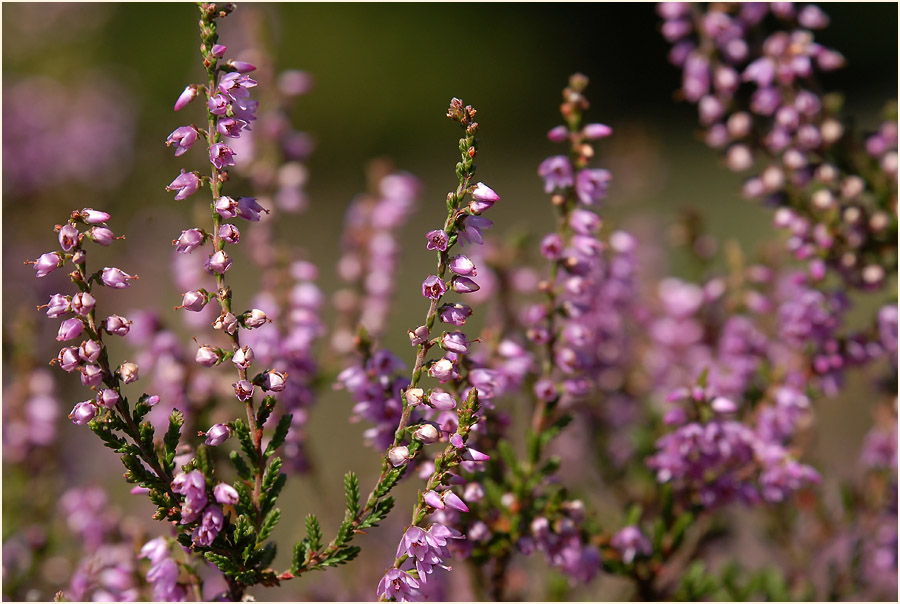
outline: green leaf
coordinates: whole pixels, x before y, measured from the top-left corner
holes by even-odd
[[[305,539],[295,544],[293,554],[291,569],[292,574],[298,574],[303,565],[304,562],[309,551],[309,545],[308,540]]]
[[[339,547],[343,545],[352,538],[352,534],[353,524],[351,520],[345,520],[340,526],[335,539],[335,545]]]
[[[257,426],[264,426],[271,414],[276,404],[276,399],[272,396],[266,396],[263,400],[257,412]]]
[[[204,553],[204,557],[219,568],[222,572],[228,576],[234,576],[239,570],[238,566],[234,564],[232,560],[226,556],[214,553],[214,552],[209,551]]]
[[[367,518],[363,519],[358,528],[363,529],[377,527],[379,522],[389,514],[394,505],[394,497],[387,497],[380,500],[374,506],[372,511]]]
[[[403,467],[392,469],[385,477],[383,481],[378,484],[375,492],[375,496],[380,498],[387,494],[394,487],[401,477],[406,466]]]
[[[291,425],[292,418],[292,414],[284,414],[279,420],[271,440],[265,450],[265,457],[270,457],[284,443]]]
[[[344,483],[347,508],[347,518],[355,518],[359,511],[359,500],[360,496],[359,489],[359,482],[357,476],[352,472],[348,472],[345,476]]]
[[[287,475],[283,473],[279,473],[275,478],[271,486],[263,495],[260,507],[262,515],[268,514],[269,512],[274,506],[281,491],[286,483]]]
[[[254,469],[258,469],[257,452],[248,427],[242,420],[239,419],[232,422],[233,430],[246,457],[250,465]]]
[[[281,514],[280,510],[276,508],[266,515],[261,526],[259,534],[257,538],[257,543],[263,542],[271,533],[280,520]]]
[[[207,480],[211,482],[213,481],[213,467],[209,455],[209,451],[206,445],[201,444],[197,447],[196,456],[198,468]]]
[[[325,567],[332,567],[347,563],[356,558],[361,548],[357,546],[349,546],[339,550],[332,556],[326,560],[320,563],[320,566]]]
[[[306,527],[307,537],[309,544],[309,549],[314,552],[316,552],[322,548],[322,531],[316,516],[311,514],[306,517]]]
[[[183,413],[174,409],[169,418],[169,425],[163,440],[163,447],[164,453],[163,464],[165,471],[172,472],[175,468],[174,460],[180,437],[181,431],[184,421]]]
[[[259,568],[268,568],[274,559],[277,552],[277,545],[273,542],[265,543],[265,546],[258,551],[256,556],[254,556],[255,560],[255,565]]]
[[[241,479],[249,481],[252,480],[252,473],[248,465],[239,452],[233,451],[228,455]]]

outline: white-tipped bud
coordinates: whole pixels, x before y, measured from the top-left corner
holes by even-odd
[[[423,423],[414,431],[413,435],[416,440],[418,440],[424,444],[431,444],[439,440],[440,436],[440,430],[434,425],[430,423]]]
[[[253,309],[244,314],[244,323],[246,327],[251,329],[260,327],[269,321],[265,312],[259,309]]]
[[[405,446],[398,446],[390,449],[388,455],[389,460],[393,467],[398,467],[406,464],[410,458],[409,448]]]
[[[425,394],[423,388],[412,388],[407,390],[405,395],[408,404],[413,406],[423,404]]]
[[[118,373],[120,377],[125,384],[131,383],[139,379],[138,370],[139,369],[137,364],[129,362],[124,362],[118,369]]]

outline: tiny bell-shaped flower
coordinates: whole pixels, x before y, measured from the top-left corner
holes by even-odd
[[[249,380],[239,380],[234,386],[236,397],[241,401],[246,401],[253,397],[254,385]]]
[[[197,141],[198,135],[196,130],[190,126],[182,126],[173,131],[166,140],[166,145],[169,146],[175,145],[175,151],[174,156],[178,157],[185,153]]]
[[[63,258],[58,252],[52,252],[41,255],[36,261],[30,261],[26,263],[34,264],[36,272],[36,277],[41,278],[52,272],[61,266],[63,262]]]
[[[225,241],[231,244],[237,244],[240,239],[240,232],[237,227],[231,224],[223,224],[219,230],[219,236]]]
[[[452,361],[446,358],[442,358],[430,366],[428,370],[429,375],[443,383],[453,378],[455,371],[455,367]]]
[[[59,341],[67,341],[79,337],[83,331],[84,325],[82,319],[78,318],[73,318],[63,321],[59,329],[56,339]]]
[[[456,332],[444,333],[441,339],[441,345],[445,350],[459,354],[469,354],[469,343],[465,334],[458,331]]]
[[[200,188],[200,180],[198,175],[193,172],[186,172],[182,169],[180,175],[173,180],[166,188],[167,191],[178,191],[174,199],[178,201],[185,199],[195,193]]]
[[[560,125],[553,128],[547,132],[547,138],[552,142],[558,143],[563,142],[568,138],[569,132],[568,128],[564,125]]]
[[[113,335],[123,336],[127,335],[130,330],[130,326],[132,322],[118,315],[111,315],[104,321],[104,327],[107,332]]]
[[[408,404],[413,406],[418,405],[423,403],[424,397],[424,390],[421,388],[412,388],[407,390],[405,394],[406,400]]]
[[[727,414],[736,412],[738,409],[737,405],[731,400],[725,397],[715,397],[715,399],[709,404],[713,411],[719,414]]]
[[[174,111],[178,111],[188,105],[198,95],[197,85],[188,85],[179,96],[174,106]]]
[[[410,458],[409,448],[405,446],[397,446],[391,448],[388,453],[388,458],[393,467],[398,467],[406,464]]]
[[[446,291],[446,287],[443,281],[438,277],[434,275],[430,275],[423,281],[422,288],[422,295],[427,298],[436,300],[443,296]]]
[[[125,362],[119,366],[117,372],[124,383],[127,384],[137,381],[139,378],[138,372],[139,368],[135,363]]]
[[[89,364],[80,368],[81,377],[81,381],[84,386],[89,387],[97,386],[102,382],[104,375],[103,369],[99,365],[93,364]]]
[[[448,489],[442,492],[442,496],[444,504],[449,507],[462,512],[468,512],[469,509],[463,500],[459,497],[451,490]]]
[[[463,460],[480,462],[489,460],[491,457],[470,447],[463,452],[462,456]]]
[[[129,281],[138,278],[137,276],[132,276],[117,268],[113,267],[105,267],[101,273],[101,280],[104,285],[116,289],[122,289],[130,287]]]
[[[238,204],[233,198],[226,196],[221,196],[215,202],[214,207],[218,214],[223,218],[228,219],[235,218],[238,214]]]
[[[201,245],[202,245],[205,239],[205,234],[199,229],[193,228],[188,230],[182,231],[180,237],[172,242],[176,247],[176,253],[189,253]]]
[[[472,316],[472,310],[469,306],[457,303],[452,304],[445,304],[438,309],[439,317],[442,322],[458,326],[464,325],[468,317]]]
[[[451,286],[454,291],[458,293],[472,293],[477,291],[481,288],[475,281],[467,277],[461,276],[454,276],[451,283]]]
[[[423,493],[423,501],[429,506],[435,509],[441,510],[445,509],[445,505],[443,500],[439,493],[433,490],[428,490]]]
[[[611,135],[613,131],[611,127],[607,125],[598,123],[594,123],[584,126],[583,133],[584,137],[590,140],[602,139]]]
[[[68,223],[61,227],[59,234],[59,243],[63,250],[67,252],[73,248],[77,242],[79,233],[76,227],[70,223]]]
[[[268,213],[269,211],[260,205],[255,198],[247,197],[240,197],[237,202],[237,215],[246,220],[251,221],[259,221],[261,212]]]
[[[457,406],[457,402],[451,394],[441,390],[435,390],[430,393],[428,399],[431,406],[437,410],[444,411],[453,409]]]
[[[234,334],[238,327],[238,320],[232,313],[228,312],[219,316],[213,324],[214,329],[220,330],[224,330],[227,334],[232,335]]]
[[[449,439],[450,444],[454,447],[461,450],[464,446],[464,442],[461,435],[458,433],[453,433]]]
[[[257,328],[262,326],[269,322],[266,313],[260,309],[254,308],[242,315],[243,323],[246,328],[251,329]]]
[[[193,312],[199,312],[205,307],[208,302],[208,298],[207,293],[203,290],[194,290],[183,293],[183,298],[182,305],[174,308],[177,309],[184,309]]]
[[[458,255],[451,258],[448,265],[449,269],[455,274],[463,276],[476,276],[477,274],[476,268],[474,262],[465,255]]]
[[[220,355],[217,349],[215,349],[209,346],[204,345],[199,347],[194,359],[199,364],[206,367],[214,367],[220,360]]]
[[[235,488],[225,483],[219,483],[213,490],[214,497],[217,502],[224,505],[236,505],[239,500],[239,494]]]
[[[244,346],[244,347],[236,351],[232,359],[233,363],[239,368],[245,370],[250,367],[255,358],[255,354],[250,346]]]
[[[61,349],[56,359],[59,364],[60,368],[68,373],[72,372],[80,366],[82,362],[79,355],[79,349],[74,347],[66,347]]]
[[[226,64],[236,70],[237,72],[242,74],[251,72],[256,70],[256,66],[250,63],[244,61],[236,60],[229,60]]]
[[[482,500],[485,496],[485,492],[483,486],[476,482],[470,482],[466,485],[463,496],[467,500],[475,502]]]
[[[115,407],[120,398],[118,393],[112,389],[103,389],[98,392],[97,399],[97,404],[106,408],[111,409]]]
[[[227,49],[227,47],[223,45],[219,44],[214,44],[211,49],[211,54],[216,57],[219,58],[223,57]]]
[[[95,210],[91,208],[84,208],[79,214],[83,221],[88,224],[99,224],[107,222],[110,218],[110,213]]]
[[[427,341],[429,333],[428,328],[424,325],[422,325],[413,330],[408,331],[410,342],[412,346],[417,346],[423,344]]]
[[[102,345],[100,342],[93,340],[86,340],[79,346],[79,355],[81,359],[87,363],[94,363],[99,359],[102,349]]]
[[[446,251],[448,246],[449,236],[445,231],[439,229],[430,231],[426,235],[427,242],[426,247],[429,250],[442,251]]]
[[[287,374],[285,373],[273,370],[269,370],[264,374],[263,381],[261,385],[265,391],[280,392],[284,390],[286,385]]]
[[[91,400],[77,403],[68,417],[75,425],[82,425],[86,424],[95,417],[97,409]]]
[[[90,293],[86,292],[81,292],[72,296],[71,306],[72,310],[76,312],[79,315],[84,316],[88,316],[93,309],[96,303],[96,301]]]
[[[224,250],[220,250],[211,256],[209,260],[209,268],[216,273],[223,274],[229,270],[232,264],[232,259]]]
[[[496,202],[500,201],[500,196],[489,187],[480,181],[476,186],[472,193],[473,200],[469,203],[469,210],[474,214],[480,214],[493,206]]]
[[[218,446],[225,442],[231,435],[231,429],[228,425],[219,423],[212,426],[205,434],[207,437],[204,444],[211,446]]]
[[[431,444],[438,441],[441,433],[439,428],[432,423],[424,423],[419,425],[413,433],[413,437],[424,444]]]
[[[50,318],[57,318],[71,311],[71,302],[69,297],[59,294],[54,294],[47,305],[39,306],[38,309],[47,308],[46,314]]]

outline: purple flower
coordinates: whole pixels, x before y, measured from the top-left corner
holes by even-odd
[[[237,215],[249,221],[259,221],[260,217],[260,212],[268,213],[268,210],[259,205],[255,198],[245,197],[240,197],[237,202]]]
[[[609,544],[619,551],[625,564],[630,564],[638,554],[646,556],[652,552],[652,547],[650,541],[643,535],[638,527],[632,525],[625,527],[616,533]]]
[[[205,307],[208,302],[208,298],[205,292],[201,290],[193,290],[184,293],[183,298],[182,305],[174,308],[179,309],[184,309],[193,312],[199,312]]]
[[[110,315],[104,322],[104,329],[109,333],[113,335],[124,336],[129,333],[132,322],[118,315]]]
[[[167,146],[175,145],[175,157],[180,156],[193,146],[198,137],[197,131],[192,126],[182,126],[173,131],[169,136],[166,141]]]
[[[443,411],[453,409],[457,406],[457,402],[451,394],[441,390],[435,390],[430,393],[428,398],[431,406],[436,409]]]
[[[567,139],[569,135],[569,131],[567,127],[563,125],[560,125],[553,128],[547,132],[547,138],[552,142],[558,143],[563,142]]]
[[[226,219],[230,219],[238,216],[238,205],[236,201],[230,197],[226,196],[223,196],[215,200],[215,209],[220,216]]]
[[[227,117],[224,117],[219,120],[217,124],[217,130],[222,135],[231,138],[239,138],[243,129],[246,124],[242,121]]]
[[[199,188],[200,184],[200,180],[197,174],[193,172],[186,172],[182,169],[180,175],[169,184],[166,188],[167,191],[178,191],[174,199],[177,201],[185,199],[196,192]]]
[[[477,274],[476,268],[474,262],[464,255],[458,255],[451,258],[448,265],[449,269],[455,274],[463,276],[476,276]]]
[[[94,308],[96,301],[91,294],[84,292],[73,295],[71,307],[78,315],[84,316],[88,316]]]
[[[71,311],[71,301],[68,297],[61,294],[54,294],[51,298],[48,304],[46,313],[49,318],[57,318]]]
[[[586,205],[592,205],[597,203],[602,199],[606,197],[611,175],[607,170],[599,169],[584,169],[578,173],[576,181],[576,192],[579,200]]]
[[[500,196],[489,187],[480,181],[476,186],[472,193],[473,201],[470,202],[469,209],[475,214],[479,214],[493,206],[496,202],[500,201]]]
[[[420,583],[408,573],[399,569],[391,568],[386,573],[379,583],[376,594],[379,598],[392,599],[403,602],[412,601],[417,601],[418,590]]]
[[[226,63],[240,74],[251,72],[256,70],[256,66],[250,63],[244,61],[236,60],[230,60]]]
[[[464,325],[468,317],[472,316],[472,309],[468,306],[461,304],[455,303],[453,304],[447,304],[443,305],[438,309],[439,317],[442,322],[458,326]]]
[[[181,511],[181,524],[187,524],[197,520],[207,503],[206,485],[204,476],[200,470],[194,470],[188,473],[183,472],[176,475],[171,485],[172,491],[184,495],[184,501]]]
[[[222,170],[227,167],[235,165],[234,157],[235,153],[231,148],[222,143],[215,143],[209,147],[209,155],[210,161],[217,170]]]
[[[459,235],[462,239],[464,243],[474,243],[480,245],[483,243],[482,230],[488,230],[492,227],[493,222],[481,216],[465,215],[460,221],[460,226]]]
[[[69,251],[74,247],[77,242],[78,235],[79,233],[76,227],[70,223],[67,223],[60,229],[58,238],[60,245],[64,251]]]
[[[174,111],[178,111],[191,102],[197,95],[197,87],[194,85],[189,85],[181,93],[174,106]]]
[[[391,448],[388,453],[388,458],[393,467],[398,467],[404,465],[410,460],[410,454],[407,446],[397,446]]]
[[[83,425],[87,423],[95,417],[97,409],[92,401],[84,401],[84,402],[77,403],[68,417],[75,425]]]
[[[434,275],[430,275],[423,281],[422,288],[422,295],[427,298],[434,300],[439,300],[446,292],[446,287],[443,281],[438,277]]]
[[[462,512],[468,512],[469,509],[463,500],[459,497],[451,490],[447,489],[441,493],[443,501],[446,506]]]
[[[84,329],[84,324],[81,318],[72,318],[63,321],[59,329],[56,339],[59,341],[67,341],[79,337]]]
[[[227,51],[227,47],[223,45],[219,44],[214,44],[210,51],[212,55],[218,58],[222,58]]]
[[[423,501],[429,506],[435,509],[441,510],[445,509],[445,505],[439,493],[433,490],[427,490],[423,495]]]
[[[128,384],[138,380],[139,378],[138,372],[139,368],[135,363],[125,362],[120,365],[117,372],[124,383]]]
[[[561,155],[546,158],[540,165],[538,169],[539,176],[544,179],[545,185],[545,192],[550,193],[557,189],[564,189],[570,187],[574,184],[574,179],[572,166],[568,158]]]
[[[177,239],[172,242],[176,247],[176,253],[189,253],[201,245],[202,245],[205,239],[205,234],[199,229],[193,228],[182,232],[178,239]]]
[[[607,137],[611,135],[613,131],[611,127],[607,125],[598,123],[593,123],[585,126],[582,132],[586,139],[595,140]]]
[[[232,259],[223,249],[210,256],[208,263],[210,269],[216,273],[223,274],[231,268],[232,263]]]
[[[440,438],[441,433],[440,429],[431,423],[423,423],[417,427],[412,436],[424,444],[431,444],[438,441]]]
[[[459,354],[469,354],[469,343],[465,334],[459,331],[454,332],[444,333],[441,339],[441,346],[446,350]]]
[[[561,237],[555,233],[551,233],[544,237],[540,245],[540,250],[542,255],[549,260],[557,260],[561,258],[563,250],[563,243]]]
[[[239,494],[235,488],[225,483],[219,483],[214,489],[213,493],[216,501],[224,505],[236,505],[239,501]]]
[[[207,505],[203,511],[201,523],[193,532],[192,538],[195,545],[204,546],[210,546],[213,542],[221,530],[224,524],[224,516],[220,505]]]
[[[229,100],[225,95],[217,93],[208,100],[208,109],[213,115],[222,116],[226,115],[228,108]]]
[[[475,281],[467,277],[459,276],[454,276],[451,282],[451,286],[454,291],[458,293],[472,293],[477,291],[481,288]]]
[[[79,353],[79,349],[74,347],[65,347],[58,352],[57,360],[61,369],[67,372],[71,372],[80,366],[82,362]]]
[[[85,340],[79,347],[79,357],[86,363],[95,363],[99,358],[102,348],[102,344],[95,340]]]
[[[118,392],[112,389],[103,389],[98,392],[97,399],[98,405],[111,409],[117,404],[120,398]]]
[[[99,365],[93,364],[89,364],[80,368],[81,377],[81,381],[84,386],[89,387],[98,386],[102,381],[105,375],[103,370]]]
[[[220,423],[213,425],[206,433],[206,437],[205,444],[211,446],[218,446],[225,442],[231,435],[231,428],[225,424]]]
[[[257,86],[257,82],[248,76],[236,72],[232,72],[223,76],[219,84],[219,90],[233,99],[237,99],[248,98],[250,94],[249,88]]]
[[[36,272],[36,277],[41,278],[63,265],[63,256],[57,252],[52,252],[41,255],[36,261],[28,262],[34,264]]]
[[[129,281],[138,277],[132,276],[117,268],[113,267],[105,267],[101,273],[101,281],[105,286],[117,289],[122,289],[130,287]]]
[[[490,456],[481,452],[476,450],[469,447],[463,453],[462,458],[465,460],[478,462],[490,460]]]
[[[448,244],[448,234],[442,230],[431,230],[426,235],[427,241],[426,248],[429,250],[446,251]]]
[[[234,386],[236,397],[241,401],[246,401],[252,398],[254,390],[253,384],[247,380],[239,380]]]
[[[569,216],[569,224],[575,232],[581,235],[590,236],[598,231],[602,223],[601,219],[594,212],[579,208],[572,211]]]

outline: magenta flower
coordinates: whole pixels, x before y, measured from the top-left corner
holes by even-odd
[[[217,130],[222,135],[231,138],[239,138],[244,127],[245,127],[246,123],[242,121],[227,117],[224,117],[219,120],[217,124]]]
[[[102,350],[102,345],[97,340],[85,340],[79,347],[79,357],[86,363],[95,363],[98,359]]]
[[[114,389],[103,389],[98,392],[97,399],[98,405],[111,409],[115,407],[119,400],[119,395]]]
[[[208,109],[213,115],[222,116],[226,115],[228,108],[229,98],[222,94],[217,94],[208,99]]]
[[[423,344],[428,340],[429,332],[428,328],[423,325],[418,327],[414,330],[409,330],[408,335],[412,346],[417,346]]]
[[[578,173],[576,181],[576,192],[578,197],[581,202],[587,205],[592,205],[597,203],[602,199],[606,197],[611,177],[610,173],[606,170],[600,169],[584,169]]]
[[[216,501],[224,505],[236,505],[239,501],[239,494],[235,488],[225,483],[219,483],[213,490],[214,497]]]
[[[420,583],[408,573],[399,569],[391,568],[386,573],[379,583],[376,595],[380,598],[390,599],[391,598],[401,602],[416,601]]]
[[[444,333],[441,339],[441,346],[446,350],[459,354],[469,354],[469,343],[465,334],[459,331],[454,332]]]
[[[568,158],[561,155],[546,158],[540,165],[538,169],[539,176],[544,179],[545,185],[545,192],[550,193],[556,189],[564,189],[573,186],[574,182],[573,168]]]
[[[113,267],[105,267],[101,273],[101,280],[104,285],[116,289],[122,289],[130,287],[129,281],[138,277],[132,276],[117,268]]]
[[[427,298],[435,300],[440,299],[446,292],[446,287],[443,281],[438,277],[434,275],[430,275],[423,281],[422,288],[422,295]]]
[[[166,140],[166,145],[169,146],[175,145],[175,157],[178,157],[185,153],[196,141],[198,137],[197,131],[192,126],[182,126],[173,131]]]
[[[213,425],[206,433],[206,437],[205,444],[211,446],[218,446],[225,442],[231,435],[231,428],[225,424],[220,423]]]
[[[174,107],[174,111],[178,111],[183,108],[192,101],[197,95],[198,91],[196,85],[190,85],[185,88],[176,101]]]
[[[426,235],[427,240],[426,249],[438,251],[446,251],[449,239],[448,235],[445,231],[438,229],[440,230],[435,230],[429,231]]]
[[[479,214],[491,208],[496,202],[500,201],[500,196],[489,187],[480,181],[476,186],[472,193],[473,200],[469,203],[469,209],[475,214]]]
[[[449,393],[441,390],[435,390],[428,395],[429,402],[432,407],[438,410],[444,411],[453,409],[457,406],[457,402],[453,396]]]
[[[54,294],[46,306],[47,310],[46,313],[49,318],[57,318],[71,311],[72,310],[71,301],[68,297],[61,294]]]
[[[251,72],[256,70],[256,66],[248,62],[237,60],[229,60],[227,64],[238,72],[242,74]]]
[[[410,460],[410,454],[407,446],[397,446],[391,448],[388,453],[388,458],[393,467],[398,467],[404,465]]]
[[[209,147],[209,155],[210,161],[217,170],[222,170],[227,167],[235,165],[234,156],[235,158],[235,152],[229,147],[222,143],[215,143]]]
[[[56,339],[59,341],[67,341],[79,337],[83,331],[84,325],[83,321],[78,318],[73,318],[63,321],[59,329]]]
[[[429,375],[442,383],[444,383],[458,376],[453,361],[445,357],[437,361],[430,366],[428,370]]]
[[[607,125],[598,123],[592,123],[585,126],[582,131],[586,139],[595,140],[607,137],[611,135],[613,131],[611,127]]]
[[[467,277],[459,276],[454,276],[451,282],[451,286],[454,291],[458,293],[472,293],[477,291],[481,288],[475,281]]]
[[[237,350],[232,357],[232,361],[238,368],[246,370],[251,366],[255,358],[255,354],[250,346],[245,346]]]
[[[110,214],[102,211],[98,211],[91,208],[84,208],[79,214],[83,221],[88,224],[100,224],[110,220]]]
[[[67,417],[76,425],[83,425],[87,423],[95,417],[97,409],[92,401],[86,401],[76,404],[72,411]]]
[[[117,371],[120,377],[125,384],[133,383],[139,379],[138,371],[139,367],[134,363],[126,362],[121,364]]]
[[[458,275],[465,276],[476,276],[477,274],[476,268],[474,262],[465,255],[457,255],[450,259],[448,266],[451,271],[452,272]]]
[[[196,192],[199,188],[200,184],[200,180],[197,174],[193,172],[186,172],[182,169],[180,175],[169,184],[166,188],[167,191],[178,191],[174,199],[177,201],[185,199]]]
[[[184,501],[181,511],[181,524],[187,524],[198,519],[204,508],[207,504],[206,484],[205,479],[201,471],[194,470],[188,473],[183,472],[176,475],[171,485],[172,491],[184,495]]]
[[[106,246],[110,245],[115,240],[115,236],[111,229],[104,227],[98,227],[94,226],[87,232],[90,239],[99,245]]]
[[[102,381],[105,375],[103,370],[99,365],[93,364],[89,364],[80,368],[79,370],[81,374],[81,381],[84,386],[89,387],[98,386]]]
[[[206,236],[200,229],[194,228],[182,232],[178,239],[173,240],[172,244],[176,246],[176,253],[189,253],[204,243]]]
[[[255,87],[258,83],[246,75],[234,71],[223,76],[219,84],[219,90],[233,99],[241,99],[248,98],[250,94],[249,88]]]
[[[224,516],[220,505],[207,505],[203,511],[201,523],[194,531],[192,535],[193,542],[197,545],[202,546],[210,546],[213,542],[221,530],[224,524]]]
[[[57,361],[60,366],[60,368],[68,373],[73,371],[79,367],[82,362],[79,353],[79,349],[74,347],[65,347],[58,352]]]
[[[70,223],[63,225],[59,232],[59,236],[58,236],[60,245],[64,251],[69,251],[74,247],[77,242],[78,235],[79,233],[76,227]]]
[[[52,252],[41,255],[36,261],[28,262],[35,265],[36,277],[41,278],[63,265],[63,257],[58,252]]]

